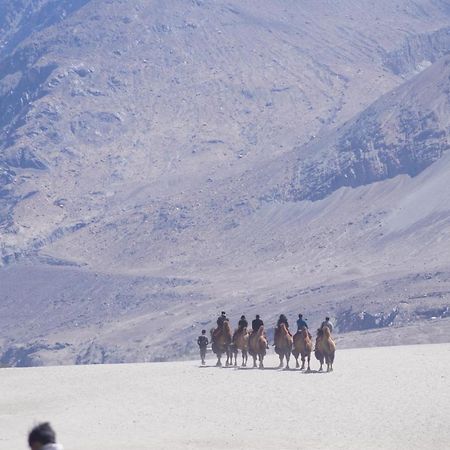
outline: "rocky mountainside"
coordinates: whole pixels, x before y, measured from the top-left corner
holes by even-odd
[[[414,338],[419,342],[448,339],[448,302],[450,263],[445,243],[450,230],[447,177],[449,167],[450,6],[441,0],[358,2],[350,0],[308,2],[176,0],[163,1],[49,0],[0,1],[0,342],[2,363],[20,365],[77,362],[112,362],[173,358],[191,353],[199,328],[212,326],[216,312],[224,308],[234,317],[261,312],[270,324],[280,312],[308,314],[313,327],[328,312],[342,331],[399,328],[397,342],[422,320],[431,320],[428,334]]]
[[[414,177],[443,156],[450,148],[450,84],[450,54],[440,59],[418,75],[382,97],[353,119],[339,128],[332,135],[319,140],[305,149],[299,149],[301,155],[293,185],[293,196],[295,200],[323,198],[343,186],[358,187],[404,174]]]

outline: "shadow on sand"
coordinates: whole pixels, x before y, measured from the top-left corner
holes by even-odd
[[[220,366],[212,365],[200,365],[199,368],[202,369],[222,369],[247,370],[275,371],[282,372],[298,372],[305,375],[316,374],[323,374],[332,373],[325,370],[321,371],[317,370],[301,370],[298,368],[291,368],[267,367],[262,368],[250,366],[246,366],[248,367],[230,365],[228,366],[224,365]]]

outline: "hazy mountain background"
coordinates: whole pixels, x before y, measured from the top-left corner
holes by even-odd
[[[450,341],[450,151],[450,2],[441,0],[354,1],[295,0],[148,0],[0,0],[0,363],[15,365],[156,360],[185,356],[195,350],[195,337],[203,327],[211,328],[219,311],[225,309],[234,322],[242,314],[261,314],[269,326],[282,311],[293,319],[302,311],[314,328],[327,313],[336,321],[341,346]]]

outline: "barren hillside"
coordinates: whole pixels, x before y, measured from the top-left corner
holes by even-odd
[[[293,315],[303,310],[314,327],[324,314],[332,315],[340,331],[406,327],[433,318],[429,336],[447,340],[450,282],[448,189],[450,85],[450,8],[447,1],[293,1],[120,1],[94,0],[74,1],[26,0],[14,2],[0,1],[0,314],[2,362],[17,365],[77,362],[114,362],[177,357],[192,352],[194,336],[224,307],[234,319],[242,313],[262,313],[270,324],[281,311]]]

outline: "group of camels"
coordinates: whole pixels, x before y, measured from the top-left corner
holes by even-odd
[[[229,322],[225,321],[221,327],[211,330],[213,344],[212,349],[218,359],[216,366],[222,366],[221,359],[225,353],[227,357],[226,366],[233,365],[234,356],[234,366],[237,366],[237,356],[240,350],[242,354],[242,366],[246,367],[249,353],[253,358],[253,368],[258,367],[257,362],[259,360],[259,368],[264,368],[264,359],[268,346],[268,341],[262,325],[257,332],[250,333],[245,327],[232,334]],[[310,371],[310,358],[313,351],[313,343],[307,328],[302,328],[293,337],[283,322],[275,331],[275,350],[279,356],[280,360],[279,368],[283,368],[286,360],[286,369],[289,369],[289,363],[291,354],[296,358],[296,368],[304,369],[307,362],[307,371]],[[315,356],[320,363],[319,371],[323,371],[323,364],[326,363],[328,372],[333,370],[333,365],[336,346],[332,338],[329,328],[325,326],[318,330],[314,350]],[[298,363],[301,356],[302,366]]]

